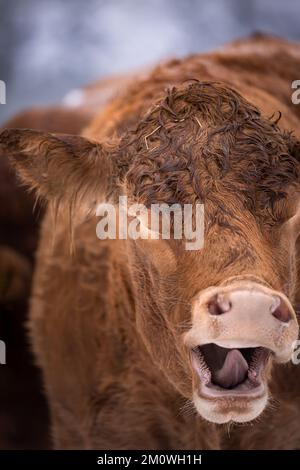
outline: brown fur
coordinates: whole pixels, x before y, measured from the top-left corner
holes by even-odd
[[[295,240],[299,230],[299,219],[291,228],[290,219],[296,213],[299,194],[299,109],[291,104],[291,81],[297,79],[300,67],[300,47],[272,38],[258,37],[236,43],[219,52],[166,62],[132,85],[101,112],[84,132],[85,139],[25,131],[6,131],[0,135],[0,145],[5,149],[24,180],[52,203],[56,213],[55,235],[51,205],[44,220],[37,260],[30,323],[30,334],[35,354],[42,369],[51,412],[54,444],[57,448],[229,449],[292,449],[300,447],[300,391],[298,366],[274,366],[270,381],[273,398],[266,410],[256,422],[228,428],[208,423],[196,414],[191,403],[192,374],[189,356],[181,337],[190,327],[192,298],[199,292],[212,285],[218,285],[233,276],[256,276],[273,288],[284,292],[296,303],[297,281]],[[153,202],[204,202],[206,211],[205,248],[199,252],[188,252],[176,241],[98,241],[95,234],[96,219],[84,209],[105,197],[115,200],[118,194],[127,194],[131,199],[149,205]],[[69,218],[71,212],[75,253],[70,257]]]
[[[47,405],[43,394],[39,370],[33,364],[33,359],[25,332],[24,324],[27,320],[28,308],[28,302],[30,294],[35,251],[37,246],[40,222],[43,215],[43,208],[35,203],[35,196],[20,185],[13,170],[10,166],[5,152],[0,152],[0,332],[0,339],[5,341],[7,353],[7,365],[1,366],[0,383],[0,449],[46,448],[50,446],[49,440],[48,415]],[[85,114],[68,110],[61,107],[56,107],[33,108],[21,112],[4,124],[4,128],[27,127],[53,132],[60,130],[77,134],[87,124],[87,118]]]

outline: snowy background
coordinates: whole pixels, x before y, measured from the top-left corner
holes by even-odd
[[[130,70],[146,64],[151,64],[164,57],[179,56],[192,52],[209,50],[230,40],[258,30],[274,33],[291,39],[300,40],[300,0],[180,0],[0,0],[0,79],[7,83],[7,105],[0,104],[0,123],[20,109],[30,105],[57,102],[71,89],[87,83],[107,74]]]

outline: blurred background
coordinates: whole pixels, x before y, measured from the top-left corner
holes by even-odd
[[[0,124],[18,110],[33,104],[57,103],[70,89],[75,88],[106,75],[129,70],[153,63],[162,58],[209,50],[235,38],[243,36],[258,30],[272,33],[296,40],[300,38],[299,18],[300,10],[300,0],[208,0],[68,0],[0,0],[0,79],[7,83],[7,105],[0,105]]]

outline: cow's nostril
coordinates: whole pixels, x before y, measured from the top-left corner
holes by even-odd
[[[215,315],[220,315],[227,312],[231,309],[232,305],[228,298],[223,294],[216,294],[208,303],[208,310],[210,314]]]
[[[276,306],[274,306],[274,310],[271,310],[272,315],[280,321],[286,323],[290,321],[292,317],[291,318],[291,313],[289,308],[287,304],[281,299],[279,300],[279,304],[278,306],[278,301]]]

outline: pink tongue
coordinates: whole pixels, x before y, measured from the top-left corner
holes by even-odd
[[[248,364],[247,362],[239,350],[233,349],[228,352],[224,363],[221,369],[220,369],[215,373],[213,375],[213,382],[218,385],[224,388],[232,388],[243,382],[247,376],[248,370]]]

